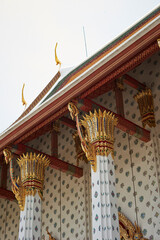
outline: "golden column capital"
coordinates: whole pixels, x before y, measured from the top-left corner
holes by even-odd
[[[81,143],[82,150],[85,152],[87,159],[91,164],[93,171],[96,171],[97,167],[96,159],[96,155],[107,156],[111,153],[112,157],[114,157],[113,149],[114,139],[114,127],[118,124],[118,120],[113,113],[99,110],[98,113],[95,109],[94,113],[90,112],[90,113],[83,116],[83,119],[79,121],[78,114],[79,112],[77,108],[73,103],[69,103],[68,108],[70,112],[72,118],[76,117],[76,122],[78,133]]]
[[[141,116],[142,124],[144,128],[145,128],[147,124],[150,127],[155,127],[156,125],[155,121],[154,108],[153,99],[151,89],[147,88],[146,89],[138,92],[134,97],[138,104]]]
[[[46,156],[42,154],[38,154],[34,153],[30,152],[32,153],[27,153],[22,155],[17,161],[20,168],[21,174],[21,183],[22,185],[25,189],[25,195],[35,195],[35,194],[37,190],[39,194],[42,199],[43,186],[44,180],[44,172],[46,167],[49,166],[49,161],[47,157],[46,159]]]
[[[86,134],[85,138],[86,138],[88,142],[94,146],[96,155],[99,155],[108,156],[111,152],[112,158],[114,154],[113,152],[114,136],[114,127],[118,124],[118,120],[113,113],[104,111],[103,113],[100,109],[99,109],[98,113],[95,109],[94,113],[90,112],[88,115],[86,114],[81,121],[82,127],[83,125],[86,131]]]
[[[49,162],[48,158],[44,155],[42,154],[28,153],[24,154],[17,159],[18,164],[20,168],[20,173],[21,176],[16,179],[14,177],[13,160],[13,156],[12,152],[8,149],[4,149],[3,151],[5,158],[6,163],[10,163],[10,175],[12,183],[12,190],[15,195],[15,196],[18,201],[19,206],[22,212],[24,210],[25,204],[25,198],[27,195],[31,195],[35,196],[35,195],[37,191],[39,195],[42,199],[43,188],[44,178],[44,172],[46,167],[49,166]]]

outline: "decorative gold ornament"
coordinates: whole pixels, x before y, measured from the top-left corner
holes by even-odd
[[[90,114],[84,117],[83,116],[84,120],[81,120],[81,124],[83,125],[86,130],[87,134],[87,138],[90,144],[94,144],[92,145],[94,146],[96,151],[96,155],[100,155],[107,156],[111,153],[112,157],[114,158],[113,146],[114,142],[114,127],[117,125],[118,121],[118,120],[113,113],[107,112],[106,111],[102,112],[101,112],[100,108],[98,113],[95,109],[94,113],[90,112]]]
[[[85,129],[81,127],[81,122],[80,124],[78,116],[79,112],[76,106],[71,102],[68,104],[68,108],[70,112],[70,114],[72,118],[72,119],[76,118],[76,122],[78,134],[81,142],[81,145],[82,149],[86,155],[87,160],[89,161],[93,169],[93,171],[96,171],[96,167],[97,169],[95,158],[96,160],[95,150],[93,146],[93,145],[90,144],[87,140],[86,131]]]
[[[6,164],[10,163],[10,174],[12,185],[12,190],[15,195],[16,198],[18,202],[19,206],[22,211],[24,210],[25,198],[24,192],[24,188],[23,188],[20,180],[18,176],[17,180],[14,176],[13,158],[13,155],[11,151],[7,148],[3,150],[3,153],[5,158]]]
[[[49,161],[47,157],[42,154],[38,154],[38,155],[34,153],[27,153],[20,156],[20,157],[17,161],[20,167],[21,173],[21,180],[22,184],[25,189],[25,194],[28,195],[33,195],[33,197],[36,193],[37,190],[38,192],[40,197],[42,198],[43,187],[44,179],[44,172],[46,167],[49,166]]]
[[[13,156],[12,155],[11,151],[7,148],[3,150],[3,152],[6,164],[10,163],[10,161],[11,161]]]
[[[58,134],[60,131],[60,122],[61,121],[57,120],[53,122],[53,130],[55,130]]]
[[[135,231],[134,225],[120,212],[118,214],[119,218],[119,222],[120,234],[120,239],[123,239],[124,237],[124,240],[133,239]]]
[[[12,191],[15,195],[16,200],[17,199],[19,206],[20,210],[23,211],[24,211],[25,203],[25,197],[27,194],[26,195],[25,190],[23,186],[22,187],[20,180],[19,183],[20,184],[18,188],[15,188],[13,184],[12,187]],[[29,194],[27,195],[31,195],[33,194]]]
[[[111,153],[112,157],[114,157],[113,149],[114,137],[114,127],[118,124],[118,120],[113,113],[108,112],[104,111],[103,114],[99,108],[99,112],[98,113],[95,109],[94,113],[90,112],[90,114],[85,116],[81,122],[80,124],[78,117],[78,113],[79,113],[77,108],[73,103],[69,103],[68,108],[70,112],[72,118],[75,117],[77,126],[78,134],[80,138],[81,142],[81,146],[86,155],[86,156],[88,160],[91,164],[93,171],[96,171],[97,166],[96,159],[96,155],[100,155],[107,156]]]
[[[25,105],[26,108],[27,104],[27,103],[24,98],[24,90],[25,84],[23,84],[22,91],[22,104]]]
[[[160,39],[157,39],[157,42],[160,49]]]
[[[61,63],[57,56],[57,47],[58,43],[56,43],[55,48],[55,57],[56,65],[59,65],[59,69],[60,71]]]
[[[47,231],[46,229],[48,236],[49,234],[49,240],[57,240],[55,238],[51,236],[51,232],[50,234],[47,227]]]
[[[112,113],[104,111],[103,114],[99,108],[99,114],[95,109],[94,113],[90,112],[90,115],[86,115],[83,120],[80,121],[86,130],[86,134],[87,133],[85,137],[86,139],[92,147],[90,150],[91,152],[95,152],[95,155],[108,156],[111,152],[112,157],[114,158],[113,148],[114,138],[113,133],[114,135],[114,126],[117,125],[117,120],[113,114],[112,116]],[[96,168],[96,157],[94,157],[94,164]]]
[[[119,219],[120,236],[120,239],[127,240],[147,240],[149,239],[144,238],[140,228],[135,222],[135,227],[131,222],[131,221],[120,212],[118,213]]]
[[[151,89],[147,88],[147,89],[140,91],[134,96],[134,98],[137,102],[139,107],[142,121],[142,122],[144,129],[147,124],[150,127],[154,127],[156,126],[154,112],[154,107],[152,94]]]
[[[44,179],[44,174],[45,168],[49,165],[49,161],[44,155],[40,154],[36,155],[35,153],[31,153],[23,154],[17,161],[20,167],[21,177],[22,178],[14,178],[13,157],[11,151],[8,149],[4,149],[3,151],[5,158],[6,163],[10,163],[10,175],[12,183],[12,190],[18,202],[21,211],[23,211],[25,206],[25,197],[28,195],[36,196],[35,195],[38,190],[38,193],[42,200],[43,187]]]
[[[75,131],[72,135],[75,142],[76,153],[77,161],[77,166],[79,166],[79,161],[83,161],[87,163],[88,163],[86,156],[83,150],[82,151],[81,142],[77,131]]]
[[[68,105],[68,109],[70,112],[70,113],[72,120],[77,117],[78,117],[79,111],[75,104],[74,105],[71,101]]]
[[[117,79],[116,80],[116,86],[119,90],[123,91],[124,89],[124,87],[123,76]]]

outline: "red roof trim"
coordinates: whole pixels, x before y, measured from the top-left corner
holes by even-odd
[[[3,149],[7,145],[13,142],[29,131],[34,127],[38,128],[38,124],[40,125],[41,123],[53,115],[57,116],[56,113],[60,109],[65,106],[65,109],[69,101],[78,96],[88,89],[92,86],[97,83],[96,88],[103,84],[110,80],[110,79],[119,76],[117,75],[129,70],[128,60],[132,58],[134,54],[141,50],[145,46],[156,38],[160,33],[160,23],[156,28],[152,29],[148,34],[146,34],[147,38],[143,37],[140,41],[140,39],[135,43],[130,46],[116,56],[107,63],[108,64],[107,69],[105,65],[100,68],[96,71],[80,82],[63,95],[48,105],[43,109],[14,130],[11,132],[0,141],[0,149]],[[113,75],[103,81],[96,83],[102,78],[104,74],[111,73],[111,71]],[[150,49],[151,53],[159,49],[157,43],[153,43],[153,48]],[[134,58],[130,61],[133,61],[131,67],[136,66],[134,65]],[[124,66],[121,64],[125,62]],[[139,60],[143,60],[143,58]]]

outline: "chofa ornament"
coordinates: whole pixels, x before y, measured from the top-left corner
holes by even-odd
[[[43,188],[44,178],[44,173],[45,169],[49,164],[49,160],[45,156],[41,154],[29,153],[24,154],[18,159],[17,160],[18,163],[20,168],[21,176],[16,179],[14,176],[14,172],[13,163],[14,158],[12,152],[8,149],[7,148],[3,150],[3,151],[6,163],[10,163],[10,175],[12,183],[12,190],[17,200],[21,211],[23,211],[25,206],[25,196],[30,195],[34,196],[37,191],[39,195],[42,199]]]
[[[114,127],[118,124],[118,120],[113,113],[99,110],[98,113],[95,109],[94,113],[90,112],[90,113],[83,116],[83,120],[79,121],[78,114],[79,112],[76,106],[75,106],[72,102],[68,104],[68,108],[70,112],[72,119],[75,117],[76,118],[76,122],[78,134],[81,141],[81,145],[82,149],[85,153],[88,160],[91,164],[93,171],[96,171],[97,167],[96,157],[97,155],[108,156],[110,153],[114,159],[113,145],[114,143]]]

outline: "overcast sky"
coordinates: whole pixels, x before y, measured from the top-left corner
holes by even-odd
[[[159,4],[159,0],[66,0],[0,0],[0,91],[0,132],[6,129],[9,125],[13,123],[24,110],[21,101],[21,91],[23,83],[26,84],[24,93],[28,106],[57,72],[58,68],[55,64],[54,57],[54,51],[55,43],[58,42],[57,54],[62,63],[62,68],[75,66],[85,60],[85,52],[83,30],[83,25],[85,29],[88,53],[88,56],[90,56],[103,47],[110,41],[118,35],[123,32],[138,20],[155,8]]]

